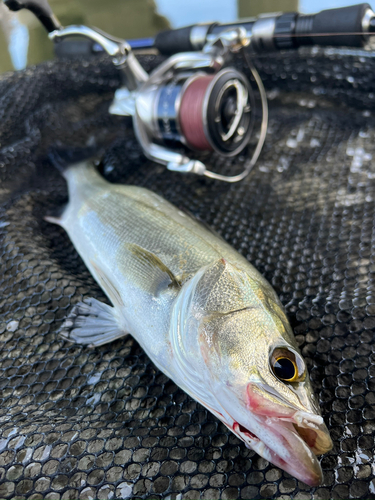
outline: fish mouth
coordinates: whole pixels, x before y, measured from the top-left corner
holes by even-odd
[[[317,456],[328,452],[332,447],[332,442],[328,431],[321,416],[299,411],[289,417],[279,418],[256,415],[252,431],[240,423],[235,421],[230,429],[248,446],[264,458],[310,486],[317,486],[322,483],[323,475]]]

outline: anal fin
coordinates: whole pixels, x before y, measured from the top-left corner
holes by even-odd
[[[80,344],[84,344],[94,346],[100,346],[129,334],[122,329],[115,312],[116,309],[93,298],[88,298],[74,306],[69,315],[64,322],[59,332],[61,336],[70,341]]]

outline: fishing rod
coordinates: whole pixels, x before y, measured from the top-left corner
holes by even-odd
[[[10,10],[16,11],[24,8],[33,12],[47,30],[50,39],[57,43],[66,38],[79,36],[88,39],[110,55],[122,78],[122,84],[115,94],[109,113],[132,117],[135,134],[146,156],[173,171],[196,174],[231,183],[239,181],[248,175],[258,160],[266,137],[268,122],[268,110],[266,94],[262,81],[251,60],[251,53],[290,49],[312,44],[360,47],[364,46],[375,31],[375,15],[368,3],[341,8],[325,10],[316,14],[284,13],[265,15],[228,24],[211,23],[201,24],[161,32],[153,39],[142,39],[127,41],[113,37],[96,28],[84,26],[62,27],[46,0],[3,0]],[[252,136],[258,104],[254,87],[258,90],[261,112],[261,120],[256,144],[241,174],[229,176],[210,171],[204,162],[193,156],[216,152],[225,157],[232,157],[239,154],[247,147]],[[148,49],[152,48],[169,57],[148,75],[136,58],[133,49]],[[231,66],[234,54],[242,55],[251,75],[251,82],[245,74]]]
[[[251,42],[251,48],[258,53],[288,49],[294,49],[308,45],[362,47],[367,43],[368,37],[375,33],[375,15],[369,4],[364,3],[347,7],[324,10],[318,13],[305,15],[297,12],[263,14],[256,18],[244,19],[234,22],[221,24],[217,23],[204,23],[176,29],[162,31],[153,39],[142,39],[130,41],[132,47],[140,49],[155,48],[164,55],[169,55],[180,52],[200,50],[223,32],[240,28],[246,30],[246,36]]]
[[[309,45],[361,47],[367,43],[369,36],[375,34],[375,15],[368,3],[326,10],[313,14],[302,14],[297,12],[262,14],[258,17],[243,19],[229,23],[201,23],[181,28],[162,31],[154,37],[142,38],[127,41],[133,50],[140,49],[157,49],[162,55],[169,55],[180,52],[197,51],[202,50],[205,44],[209,43],[224,31],[240,28],[245,28],[247,37],[251,40],[251,48],[257,52],[272,51],[296,48]],[[33,12],[49,33],[62,27],[46,0],[3,0],[9,9],[15,11],[25,8]]]

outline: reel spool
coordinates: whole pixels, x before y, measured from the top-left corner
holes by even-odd
[[[209,75],[201,72],[195,73],[178,82],[174,80],[161,86],[155,96],[155,102],[153,107],[156,111],[153,134],[160,140],[167,141],[179,141],[194,151],[215,151],[224,156],[234,156],[241,152],[246,146],[249,141],[254,121],[252,111],[254,107],[254,96],[250,84],[244,75],[232,68],[226,68],[213,75]]]

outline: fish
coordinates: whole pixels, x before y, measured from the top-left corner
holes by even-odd
[[[156,366],[188,394],[211,412],[248,447],[267,460],[310,486],[319,486],[323,478],[318,456],[332,449],[332,442],[311,386],[308,371],[279,298],[270,284],[250,263],[217,234],[152,191],[137,186],[112,184],[105,180],[89,160],[66,167],[63,174],[68,184],[69,200],[60,217],[45,217],[48,221],[62,226],[89,270],[110,301],[111,306],[92,297],[85,299],[74,306],[61,327],[60,334],[69,341],[90,346],[100,346],[130,334],[134,337]]]

